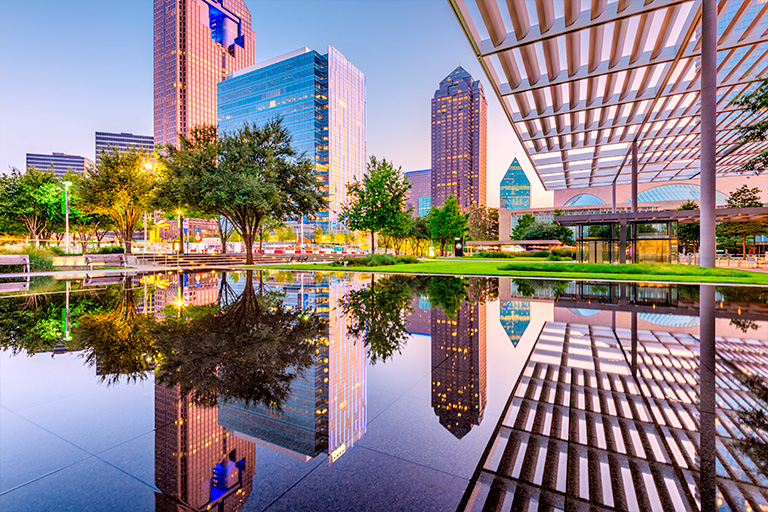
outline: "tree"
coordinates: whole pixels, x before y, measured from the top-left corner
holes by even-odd
[[[431,234],[428,225],[428,216],[422,216],[413,218],[409,229],[408,238],[413,254],[424,254],[425,245],[431,240]]]
[[[534,224],[536,223],[536,219],[531,213],[526,213],[521,216],[515,226],[512,230],[512,240],[522,240],[526,239],[523,236],[526,230]]]
[[[678,224],[678,237],[679,243],[682,247],[684,252],[688,252],[689,247],[695,252],[698,248],[700,241],[700,227],[699,223]],[[688,200],[677,209],[680,210],[698,210],[699,208],[696,202]]]
[[[455,238],[460,238],[467,232],[467,215],[461,213],[458,203],[455,197],[451,194],[441,208],[433,207],[430,211],[427,222],[432,239],[438,242],[442,254],[444,255],[446,245],[453,242]]]
[[[499,236],[499,226],[498,209],[495,208],[479,207],[473,204],[470,208],[468,219],[468,234],[471,239],[476,240],[497,240]]]
[[[566,245],[573,245],[575,242],[571,230],[566,227],[558,225],[552,222],[536,222],[528,227],[522,235],[522,240],[559,240]]]
[[[362,181],[355,180],[347,185],[348,200],[342,207],[340,219],[351,230],[361,230],[370,232],[371,242],[371,252],[375,254],[375,233],[381,231],[391,234],[400,233],[412,209],[406,209],[406,203],[407,193],[411,186],[402,173],[400,168],[394,168],[393,164],[385,159],[379,160],[372,155],[367,165],[366,173]]]
[[[762,115],[768,107],[768,79],[764,79],[757,82],[758,86],[743,95],[736,98],[731,104],[743,108],[742,119],[758,119],[754,125],[739,126],[740,141],[744,143],[768,141],[768,124],[763,119]],[[768,168],[768,149],[764,149],[755,157],[740,166],[741,172],[761,174]]]
[[[22,224],[37,247],[41,240],[45,240],[50,237],[54,227],[63,216],[61,209],[61,199],[62,189],[58,180],[51,171],[40,171],[31,166],[24,172],[14,168],[11,173],[0,177],[0,188],[2,192],[0,199],[0,216],[8,222]]]
[[[140,226],[143,214],[148,211],[156,183],[155,176],[144,168],[147,158],[146,152],[135,147],[124,151],[113,150],[101,152],[99,164],[89,169],[85,178],[77,183],[74,192],[80,199],[84,213],[106,216],[111,219],[119,237],[123,240],[126,252],[130,253],[134,233]]]
[[[224,216],[236,227],[246,245],[246,263],[253,264],[253,247],[258,228],[268,215],[280,221],[302,215],[314,214],[326,206],[321,183],[311,162],[297,153],[291,146],[291,137],[281,118],[276,118],[262,126],[246,125],[233,132],[219,135],[215,125],[194,127],[189,134],[180,136],[179,147],[166,146],[166,155],[162,157],[163,175],[157,196],[169,200],[176,198],[206,214]]]
[[[728,222],[722,223],[717,226],[717,235],[721,237],[732,238],[741,237],[743,255],[746,259],[747,252],[746,247],[748,237],[763,234],[768,232],[768,222]],[[760,189],[756,188],[749,188],[746,184],[731,193],[726,203],[726,208],[741,208],[762,207],[763,205],[759,198]]]

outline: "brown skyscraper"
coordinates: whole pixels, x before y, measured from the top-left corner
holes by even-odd
[[[433,308],[431,312],[432,357],[432,406],[439,419],[440,423],[456,437],[461,439],[476,425],[481,424],[486,404],[486,303],[474,303],[462,302],[454,317],[450,317],[440,308]]]
[[[462,210],[468,210],[473,203],[480,206],[486,206],[487,104],[482,86],[479,81],[474,81],[471,75],[459,66],[441,82],[432,100],[432,152],[431,205],[441,207],[450,195],[456,197]]]
[[[251,27],[251,16],[243,0],[154,0],[154,144],[176,144],[178,133],[185,133],[196,125],[217,123],[217,83],[225,79],[227,74],[254,64],[254,33]]]

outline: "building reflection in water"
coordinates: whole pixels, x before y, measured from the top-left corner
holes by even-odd
[[[516,347],[530,323],[531,317],[530,301],[520,300],[502,300],[500,303],[500,322],[513,346]]]
[[[162,493],[156,493],[156,512],[188,510],[217,510],[223,512],[238,512],[247,500],[252,490],[255,470],[255,443],[236,437],[226,428],[219,425],[217,408],[193,403],[189,398],[180,396],[178,388],[155,384],[155,484]]]
[[[486,304],[482,302],[462,302],[454,316],[449,316],[439,306],[431,309],[432,406],[440,423],[456,437],[461,439],[476,425],[481,424],[487,399],[486,392],[487,381],[486,374]]]
[[[329,454],[329,463],[333,462],[364,435],[367,423],[366,370],[365,346],[358,338],[347,334],[347,320],[338,304],[340,298],[349,291],[363,285],[356,280],[348,280],[329,275],[302,273],[286,277],[287,281],[271,279],[266,282],[274,289],[281,289],[286,295],[285,306],[314,312],[327,320],[327,337],[318,344],[314,366],[293,381],[290,396],[282,405],[282,411],[263,406],[231,402],[219,404],[219,424],[233,430],[237,435],[274,449],[304,459],[310,459],[322,453]]]
[[[768,388],[761,398],[744,383],[752,376],[768,377],[768,360],[762,340],[737,337],[715,337],[715,315],[729,315],[728,308],[716,305],[714,288],[707,287],[693,300],[679,298],[669,287],[626,293],[613,289],[618,295],[607,312],[627,316],[627,321],[600,322],[588,315],[589,324],[566,321],[546,322],[476,473],[466,491],[459,510],[527,510],[544,508],[558,510],[766,510],[768,506],[768,478],[757,469],[766,465],[753,455],[766,451],[766,430],[754,430],[743,421],[744,409],[764,411]],[[661,326],[654,330],[638,328],[638,310],[671,312],[679,299],[679,317],[702,313],[701,332],[691,333],[691,323],[682,322],[680,329]],[[573,318],[572,309],[589,308],[596,297],[574,294],[560,304],[564,318]],[[744,451],[745,439],[759,446],[754,452]]]

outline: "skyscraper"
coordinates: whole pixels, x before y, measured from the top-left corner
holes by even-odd
[[[482,86],[479,81],[475,81],[469,73],[459,66],[441,82],[432,100],[432,130],[431,147],[432,175],[431,188],[432,206],[441,207],[450,195],[456,197],[462,210],[468,210],[473,203],[479,206],[486,206],[486,166],[487,144],[486,136],[487,112],[487,104]]]
[[[516,157],[504,175],[500,185],[500,201],[499,206],[503,209],[526,209],[530,208],[531,202],[531,185],[529,180],[525,174]]]
[[[428,214],[431,207],[431,169],[425,169],[423,170],[417,170],[404,173],[405,177],[411,185],[411,189],[408,192],[406,203],[406,207],[413,209],[411,215],[421,217]]]
[[[329,204],[329,210],[317,214],[314,223],[325,230],[336,231],[341,206],[346,200],[346,185],[355,178],[362,179],[366,164],[366,83],[364,74],[331,45],[324,55],[305,47],[232,74],[218,86],[218,118],[220,131],[232,131],[247,123],[262,124],[280,115],[292,136],[292,146],[314,163]]]
[[[152,136],[138,135],[130,133],[122,133],[98,132],[95,132],[95,161],[97,165],[100,160],[100,154],[105,151],[110,151],[112,148],[122,152],[132,147],[150,152],[154,151],[154,140]]]
[[[64,153],[55,153],[49,154],[40,154],[26,153],[26,168],[34,167],[38,170],[43,171],[52,171],[58,177],[63,177],[71,168],[74,172],[83,173],[93,163],[90,159],[77,155],[68,155]]]
[[[251,27],[251,16],[243,0],[154,0],[154,143],[159,144],[176,144],[178,133],[185,133],[196,125],[216,123],[216,84],[226,78],[227,74],[254,63],[254,33]]]

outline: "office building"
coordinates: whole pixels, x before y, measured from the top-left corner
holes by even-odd
[[[95,132],[95,161],[98,166],[101,153],[105,151],[117,150],[123,152],[130,148],[134,148],[146,151],[147,153],[151,153],[154,149],[154,140],[153,136],[137,135],[130,133],[122,133],[98,132]]]
[[[192,127],[204,124],[216,124],[216,84],[226,78],[227,74],[254,63],[254,33],[251,27],[251,16],[243,0],[154,0],[154,144],[177,144],[177,133],[187,133]]]
[[[26,153],[26,168],[34,167],[38,170],[43,171],[51,171],[59,178],[63,177],[67,172],[71,170],[78,173],[85,173],[86,169],[93,165],[93,161],[85,157],[77,155],[68,155],[64,153],[54,153],[50,154],[42,154]]]
[[[526,300],[500,300],[500,322],[513,346],[517,347],[519,342],[531,321],[531,315],[530,302]]]
[[[469,73],[459,66],[441,82],[432,100],[431,117],[431,150],[432,172],[431,190],[432,206],[441,207],[451,194],[456,197],[462,210],[467,211],[471,205],[486,206],[487,104],[482,86],[479,81],[475,81]]]
[[[502,209],[528,209],[531,205],[531,184],[524,172],[517,159],[515,158],[504,175],[500,185],[500,200],[499,207]]]
[[[418,217],[422,217],[428,214],[431,207],[431,169],[423,169],[404,173],[405,177],[412,187],[408,192],[406,203],[407,208],[412,208],[411,214]]]
[[[338,216],[347,197],[345,186],[354,179],[362,180],[366,166],[366,83],[364,74],[359,70],[336,49],[329,45],[327,53],[323,55],[306,47],[231,74],[228,79],[218,85],[218,112],[219,130],[223,132],[233,131],[245,124],[263,124],[280,115],[292,136],[292,146],[314,163],[328,201],[329,210],[318,213],[313,219],[305,218],[303,223],[321,227],[325,231],[335,232],[342,228],[338,222]]]
[[[459,308],[453,315],[449,315],[440,308],[433,308],[431,312],[432,406],[439,419],[440,423],[458,439],[463,438],[475,425],[479,425],[482,421],[487,400],[486,353],[486,304],[479,302],[462,302]]]

